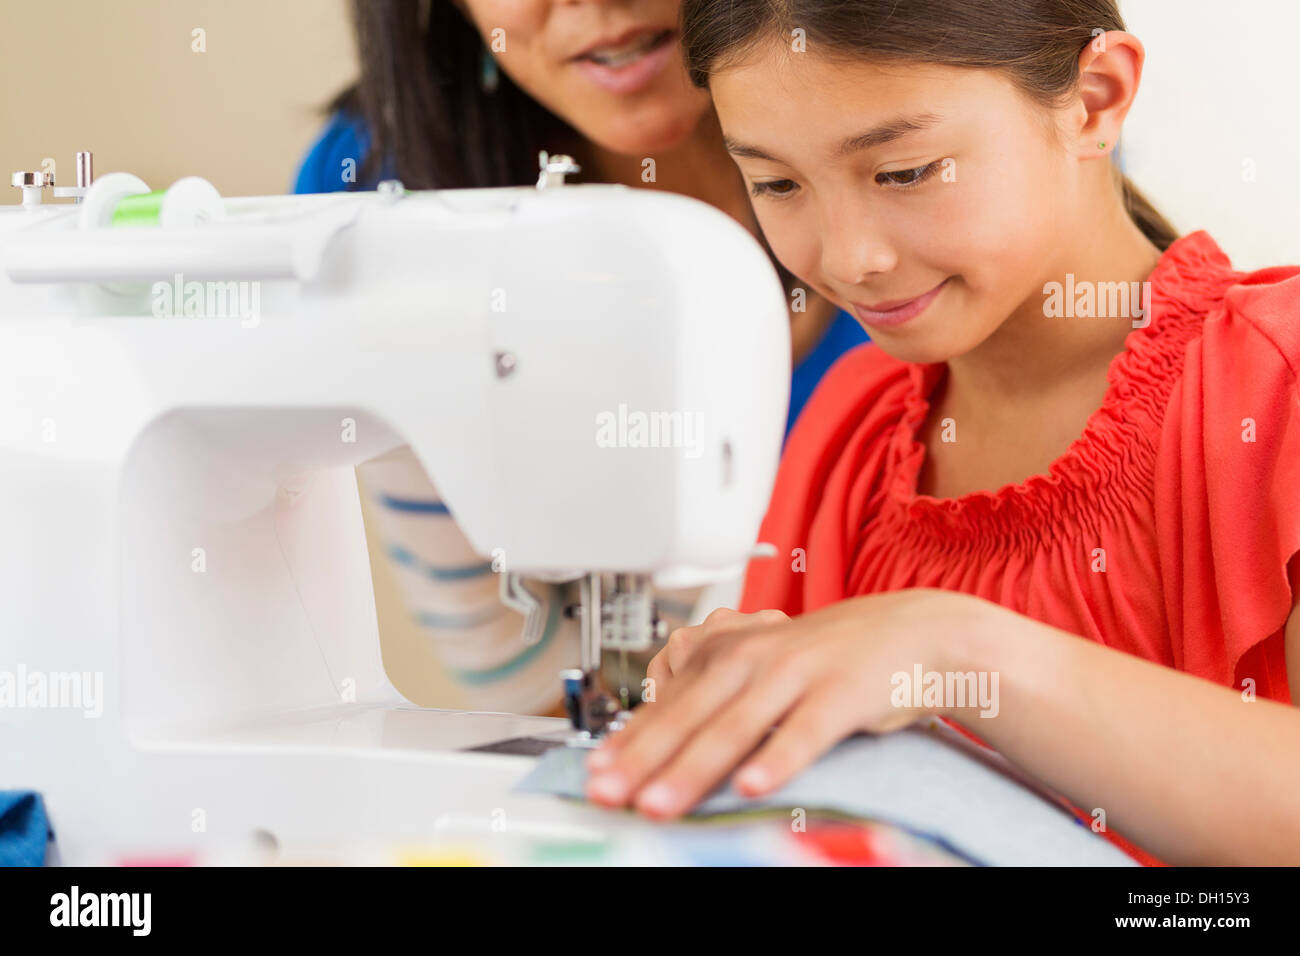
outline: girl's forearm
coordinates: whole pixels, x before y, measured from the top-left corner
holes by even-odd
[[[984,719],[975,709],[951,710],[948,715],[1084,810],[1104,809],[1106,824],[1166,862],[1180,864],[1295,864],[1300,862],[1300,711],[1265,699],[1246,702],[1238,692],[1107,648],[990,604],[945,665],[954,671],[998,671],[998,714]]]

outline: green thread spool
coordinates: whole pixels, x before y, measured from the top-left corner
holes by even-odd
[[[114,227],[155,227],[159,225],[162,202],[166,191],[160,190],[151,192],[127,196],[120,199],[114,209],[110,225]]]

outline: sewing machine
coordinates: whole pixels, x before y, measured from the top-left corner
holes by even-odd
[[[765,254],[744,229],[716,210],[684,197],[612,186],[564,184],[571,160],[544,156],[537,188],[411,192],[390,181],[376,192],[229,199],[194,177],[158,193],[126,172],[94,178],[89,155],[78,155],[78,185],[58,186],[50,170],[14,175],[23,202],[0,208],[0,665],[15,695],[0,710],[0,787],[42,791],[67,860],[92,858],[102,846],[199,845],[218,836],[270,833],[278,841],[420,838],[434,831],[590,825],[598,811],[509,791],[531,759],[494,750],[504,741],[580,742],[599,735],[620,715],[597,681],[602,653],[650,649],[663,637],[650,586],[689,587],[737,576],[751,553],[779,458],[790,366],[785,295]],[[573,720],[431,710],[403,701],[384,671],[354,466],[409,442],[470,542],[501,571],[502,596],[526,615],[525,641],[541,626],[529,580],[580,581],[582,639],[564,678]]]

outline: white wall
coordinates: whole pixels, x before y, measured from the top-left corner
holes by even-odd
[[[1126,172],[1181,232],[1208,229],[1239,269],[1300,262],[1300,0],[1119,0],[1130,30],[1142,40],[1148,53],[1142,86],[1121,138]],[[1253,162],[1254,182],[1245,175]]]

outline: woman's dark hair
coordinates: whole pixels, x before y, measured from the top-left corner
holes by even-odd
[[[489,55],[477,30],[450,0],[353,0],[351,11],[361,66],[360,81],[337,96],[328,108],[363,120],[370,140],[358,179],[374,181],[384,167],[410,189],[481,187],[531,184],[538,176],[538,150],[566,148],[581,141],[572,128],[517,87],[503,71],[496,71],[495,89],[488,90],[483,82],[484,58]]]
[[[799,28],[808,49],[816,47],[840,57],[929,63],[1003,71],[1027,97],[1048,107],[1059,103],[1074,90],[1078,80],[1078,56],[1099,31],[1126,30],[1115,0],[925,0],[921,2],[877,0],[684,0],[682,13],[684,57],[692,83],[706,89],[710,75],[736,62],[773,36],[791,38]],[[1163,251],[1179,236],[1176,230],[1116,166],[1111,166],[1130,216],[1152,243]]]
[[[584,137],[514,84],[505,72],[497,69],[495,89],[488,90],[482,80],[487,51],[478,30],[450,0],[352,0],[351,13],[361,67],[360,80],[334,98],[326,109],[361,119],[370,138],[356,184],[373,183],[382,173],[396,177],[409,189],[491,187],[533,184],[538,177],[538,150],[567,151],[582,164]],[[765,248],[788,294],[798,282],[776,259],[761,232],[756,237]]]

